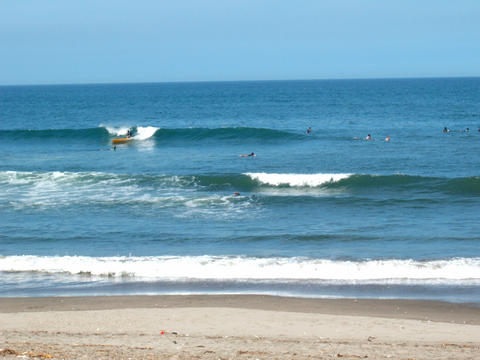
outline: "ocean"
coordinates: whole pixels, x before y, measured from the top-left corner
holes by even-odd
[[[0,86],[0,293],[1,297],[143,294],[259,294],[327,298],[405,298],[480,303],[480,78],[283,81],[23,86]],[[132,141],[114,146],[112,140],[125,135],[131,129]],[[255,158],[238,156],[255,152]]]

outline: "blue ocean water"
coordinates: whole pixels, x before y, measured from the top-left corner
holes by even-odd
[[[444,79],[341,80],[42,86],[0,87],[0,296],[220,293],[251,293],[319,297],[416,298],[480,303],[480,78]],[[129,129],[134,134],[130,142],[113,147],[112,139],[124,137]],[[239,157],[254,152],[256,157]],[[364,140],[369,133],[374,140]]]

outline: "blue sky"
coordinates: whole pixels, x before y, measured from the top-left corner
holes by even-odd
[[[283,1],[279,0],[140,0],[136,1],[110,0],[93,1],[43,0],[0,0],[0,84],[46,84],[69,83],[195,81],[410,77],[465,76],[480,76],[480,0],[334,0],[330,1],[314,0]]]

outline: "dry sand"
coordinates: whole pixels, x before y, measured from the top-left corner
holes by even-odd
[[[91,359],[354,359],[480,359],[480,308],[471,305],[421,301],[383,300],[346,300],[306,299],[239,295],[235,296],[139,296],[60,298],[0,298],[0,350],[0,356],[9,359],[20,358]]]

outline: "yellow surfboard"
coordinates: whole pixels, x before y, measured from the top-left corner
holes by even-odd
[[[124,143],[132,140],[132,138],[118,138],[116,139],[112,139],[112,143],[115,144]]]

